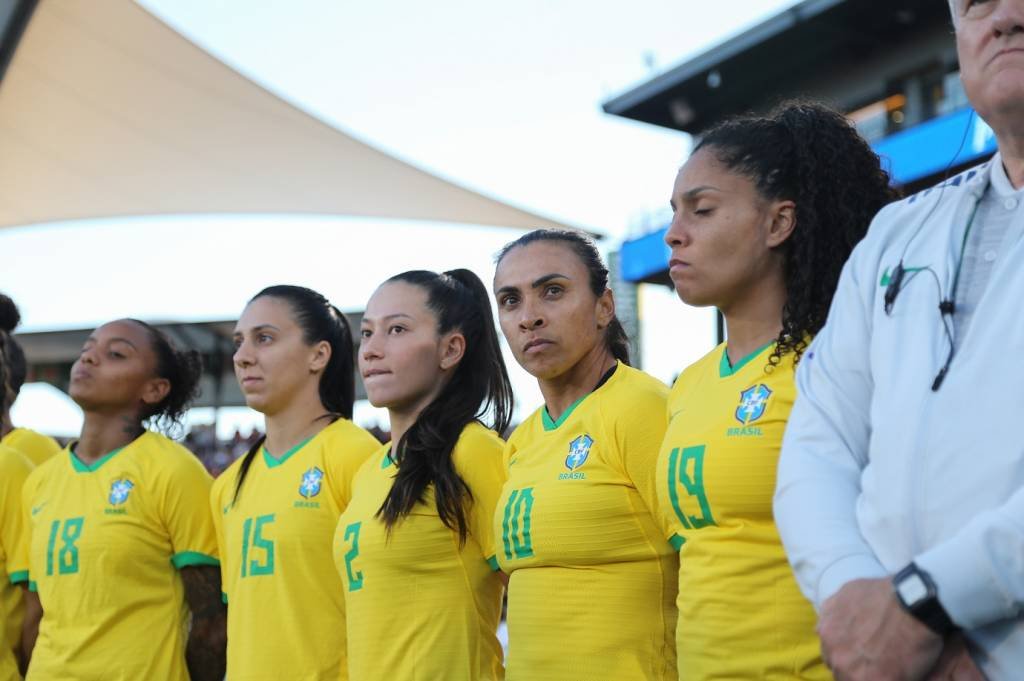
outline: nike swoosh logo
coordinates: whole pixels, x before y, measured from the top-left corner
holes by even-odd
[[[892,282],[890,268],[886,268],[880,280],[880,287],[886,287]],[[905,267],[903,271],[907,274],[914,273],[928,269],[925,267]]]
[[[686,409],[680,409],[671,413],[669,421],[671,422],[673,420],[682,413]]]
[[[40,512],[42,509],[46,504],[46,502],[43,503],[31,509],[31,515],[33,516]]]

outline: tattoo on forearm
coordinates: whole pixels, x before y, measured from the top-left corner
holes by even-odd
[[[225,675],[226,663],[226,608],[221,599],[220,568],[211,566],[182,567],[181,574],[185,586],[186,598],[192,614],[191,628],[186,651],[186,661],[192,681],[222,681]]]

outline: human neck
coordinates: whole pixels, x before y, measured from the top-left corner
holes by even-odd
[[[10,432],[14,430],[14,427],[11,421],[9,412],[4,414],[0,419],[0,438],[6,437]]]
[[[726,350],[731,366],[777,338],[782,329],[782,312],[785,298],[784,287],[780,286],[767,286],[745,300],[721,310],[725,320],[728,341]]]
[[[1014,127],[997,133],[998,146],[1006,174],[1012,186],[1016,189],[1024,188],[1024,129],[1020,129],[1020,124],[1015,122]]]
[[[560,375],[550,379],[539,379],[539,385],[549,416],[554,420],[560,418],[569,407],[581,398],[594,391],[598,382],[617,362],[603,343],[599,343],[569,370]]]
[[[420,397],[410,404],[405,405],[388,407],[392,448],[397,445],[423,412],[441,393],[447,382],[439,382],[430,392]]]
[[[85,464],[91,464],[113,451],[128,445],[143,433],[144,429],[134,414],[112,414],[85,412],[82,432],[74,448],[74,454]]]
[[[264,444],[268,452],[279,457],[296,446],[314,436],[329,424],[330,420],[326,417],[328,413],[319,400],[319,395],[303,399],[293,400],[285,409],[272,415],[266,415],[266,436]]]

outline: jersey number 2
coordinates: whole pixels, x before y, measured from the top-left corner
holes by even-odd
[[[349,586],[348,591],[353,592],[361,589],[363,585],[363,572],[353,569],[353,563],[359,554],[359,534],[361,526],[361,522],[357,522],[349,525],[345,528],[344,537],[345,542],[351,540],[351,547],[344,556],[347,577]]]

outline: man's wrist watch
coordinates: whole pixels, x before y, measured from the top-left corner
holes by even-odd
[[[912,562],[894,576],[892,581],[895,594],[903,609],[924,624],[935,633],[944,637],[957,628],[939,601],[935,584],[928,573],[918,567]]]

